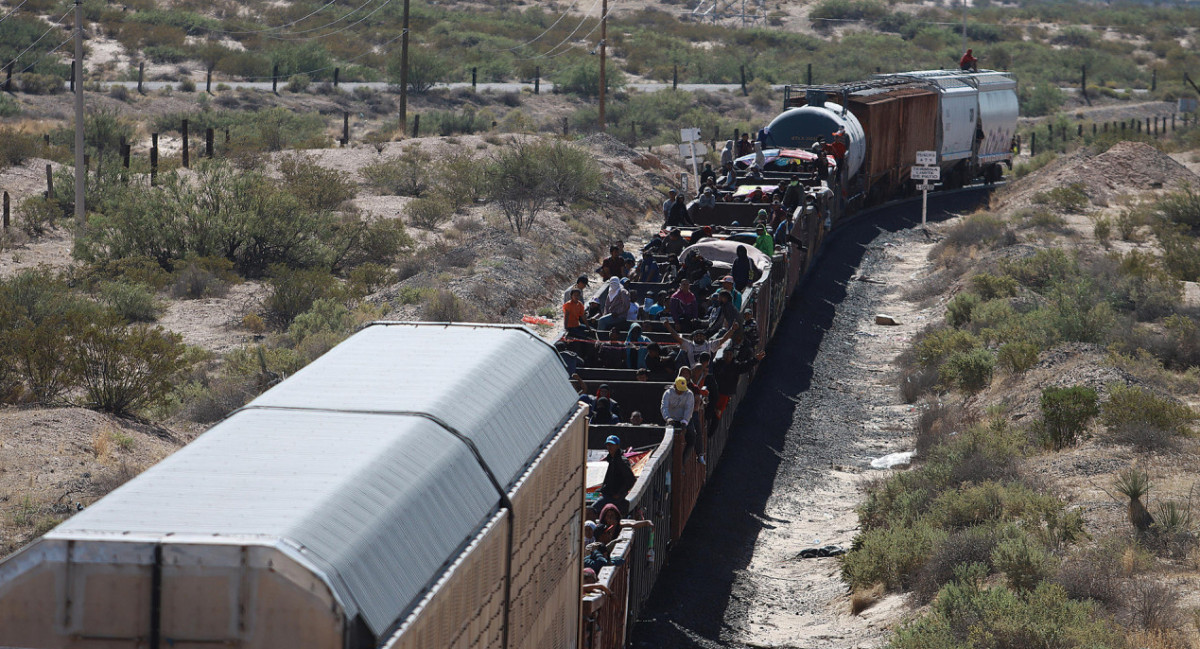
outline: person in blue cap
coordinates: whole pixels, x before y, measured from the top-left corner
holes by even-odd
[[[621,442],[618,436],[610,435],[606,440],[606,448],[608,452],[606,459],[608,466],[600,491],[600,498],[590,508],[598,515],[607,504],[613,504],[617,506],[623,516],[628,513],[628,502],[625,498],[636,482],[631,465],[621,452]]]

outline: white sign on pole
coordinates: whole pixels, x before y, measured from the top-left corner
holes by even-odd
[[[910,177],[914,180],[940,180],[940,167],[927,167],[915,166],[911,168]]]
[[[915,189],[922,191],[929,191],[934,189],[934,185],[927,181],[923,181],[915,185]]]
[[[681,186],[683,194],[686,196],[688,192],[688,188],[689,184],[688,181],[689,176],[685,171],[680,174],[681,178]]]
[[[936,151],[916,151],[916,164],[925,166],[937,164],[936,157]]]
[[[692,141],[678,145],[679,152],[682,156],[689,157],[696,155],[702,156],[708,152],[707,144],[706,146],[703,142]]]
[[[697,128],[687,128],[681,129],[681,141],[686,142],[698,140],[700,139],[700,128],[696,127]]]

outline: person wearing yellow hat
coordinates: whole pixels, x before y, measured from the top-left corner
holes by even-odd
[[[661,402],[660,410],[664,421],[668,426],[687,427],[692,417],[695,406],[695,398],[689,387],[687,379],[682,377],[677,377],[672,385],[665,390]]]

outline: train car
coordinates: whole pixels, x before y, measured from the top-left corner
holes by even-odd
[[[524,328],[481,325],[374,323],[176,452],[0,564],[0,646],[30,648],[194,648],[224,645],[252,648],[575,647],[579,645],[582,520],[586,407],[579,404],[553,348]]]

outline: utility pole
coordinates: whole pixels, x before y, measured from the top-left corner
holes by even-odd
[[[83,48],[83,23],[82,0],[74,0],[74,27],[74,71],[75,93],[74,101],[75,125],[74,163],[75,167],[75,214],[77,225],[82,228],[86,223],[85,194],[84,123],[84,90],[82,80]]]
[[[602,4],[601,27],[600,54],[599,83],[599,107],[598,114],[599,130],[603,132],[606,128],[605,111],[606,89],[606,40],[607,26],[608,0],[603,0]]]
[[[402,22],[401,55],[399,118],[402,133],[407,127],[407,96],[408,74],[408,53],[409,31],[409,0],[403,0]]]
[[[967,47],[967,0],[961,0],[962,4],[962,38],[961,36],[962,43],[960,51],[965,54]]]

